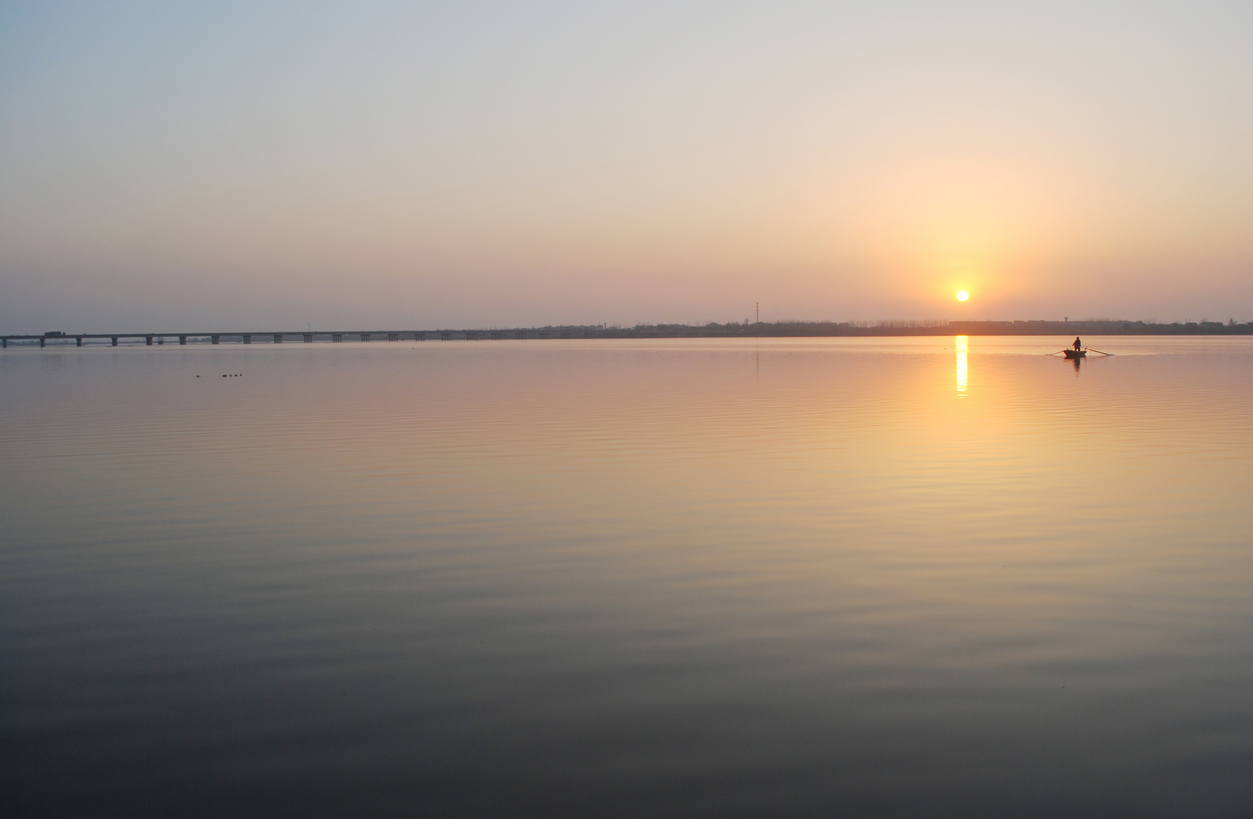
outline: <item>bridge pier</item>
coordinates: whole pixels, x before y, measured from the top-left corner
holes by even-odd
[[[40,341],[40,347],[43,348],[45,347],[45,339],[41,337],[39,341]]]
[[[337,334],[332,334],[332,343],[338,343],[342,342],[343,338],[342,334],[335,333]]]
[[[313,343],[313,334],[309,333],[303,334],[303,339],[305,343]]]
[[[5,339],[0,339],[0,343],[2,343],[2,348],[7,348],[7,338]]]
[[[280,334],[273,334],[273,342],[276,344],[280,344],[283,340],[283,336]]]
[[[414,341],[425,341],[425,333],[419,332],[415,332],[414,337]]]
[[[394,342],[400,340],[400,334],[396,333],[388,333],[388,341]]]
[[[187,343],[187,336],[185,335],[180,335],[179,338],[179,344],[182,345],[186,345]]]
[[[152,346],[153,344],[154,336],[150,335],[146,337],[146,345],[148,346]]]
[[[220,335],[212,335],[211,338],[211,344],[216,345],[220,343]]]
[[[242,338],[244,344],[251,344],[252,336],[250,335],[243,335]]]
[[[117,347],[119,342],[119,337],[115,336],[111,336],[111,346]]]
[[[76,346],[81,348],[83,345],[83,339],[81,336],[77,337],[76,338]]]
[[[452,340],[452,333],[446,332],[442,332],[440,335],[442,341],[447,341]]]
[[[363,333],[359,335],[362,342],[369,342],[371,339],[371,334],[367,333]]]

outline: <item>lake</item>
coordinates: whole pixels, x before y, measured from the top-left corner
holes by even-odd
[[[232,816],[1242,816],[1253,798],[1253,338],[1086,338],[1116,356],[1075,363],[1045,356],[1070,338],[935,337],[863,339],[504,341],[9,349],[0,354],[0,804],[5,815]]]

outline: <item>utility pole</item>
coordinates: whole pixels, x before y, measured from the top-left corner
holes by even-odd
[[[760,324],[760,303],[756,301],[756,323]]]

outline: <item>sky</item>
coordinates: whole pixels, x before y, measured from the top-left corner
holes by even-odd
[[[26,3],[0,1],[0,333],[490,327],[731,321],[788,320],[1124,318],[1253,321],[1253,6],[1250,2],[835,2],[425,3],[405,2]]]

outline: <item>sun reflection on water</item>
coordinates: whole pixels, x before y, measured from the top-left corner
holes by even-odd
[[[956,378],[957,392],[959,396],[965,396],[967,389],[967,358],[968,340],[967,336],[961,335],[955,337],[956,359]]]

